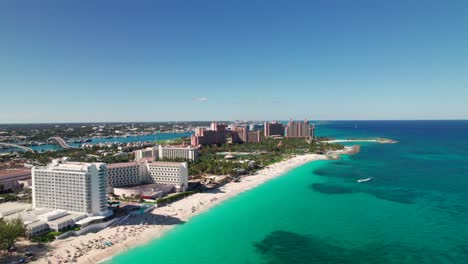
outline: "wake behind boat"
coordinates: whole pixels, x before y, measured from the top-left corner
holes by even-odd
[[[369,177],[371,178],[359,179],[357,181],[358,183],[367,182],[373,180],[373,177]]]

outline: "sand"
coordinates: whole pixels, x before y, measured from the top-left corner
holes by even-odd
[[[222,202],[243,192],[254,188],[269,180],[273,179],[298,166],[317,160],[323,160],[336,157],[337,154],[345,154],[355,152],[348,146],[345,150],[327,153],[327,155],[309,154],[298,156],[270,165],[259,171],[255,175],[243,177],[240,182],[230,182],[210,192],[197,193],[166,206],[160,207],[142,215],[134,216],[117,225],[106,228],[96,233],[90,233],[82,236],[53,241],[50,245],[51,251],[44,257],[35,261],[34,263],[60,263],[69,262],[73,259],[78,263],[97,263],[106,260],[135,246],[142,245],[162,236],[168,230],[175,227],[177,223],[186,222],[192,217],[205,211]],[[104,247],[103,242],[112,242],[111,246]]]

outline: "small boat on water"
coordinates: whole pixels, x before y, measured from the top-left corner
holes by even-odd
[[[370,178],[360,179],[357,180],[358,183],[367,182],[373,180],[373,179],[371,176]]]

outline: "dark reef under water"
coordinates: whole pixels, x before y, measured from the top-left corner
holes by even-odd
[[[294,264],[319,263],[336,264],[349,263],[347,264],[403,263],[459,263],[464,259],[468,260],[468,247],[460,247],[460,256],[456,259],[443,252],[426,251],[420,248],[405,246],[395,243],[388,243],[384,241],[377,243],[372,243],[358,248],[354,248],[346,244],[340,244],[335,241],[329,240],[282,230],[276,230],[267,235],[262,241],[254,243],[255,248],[264,258],[268,264],[281,264],[285,263]]]

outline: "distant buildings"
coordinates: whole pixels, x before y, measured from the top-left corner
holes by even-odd
[[[21,189],[23,183],[23,187],[27,187],[27,186],[26,182],[31,179],[31,170],[29,169],[10,169],[6,170],[0,170],[0,184],[3,185],[3,190],[17,189]]]
[[[239,126],[235,124],[231,125],[231,129],[227,130],[226,124],[218,124],[216,121],[211,124],[210,129],[202,128],[197,128],[194,135],[191,138],[191,145],[195,146],[202,145],[207,145],[222,144],[226,143],[226,138],[230,138],[232,143],[243,143],[260,142],[265,137],[284,137],[282,136],[297,138],[309,138],[313,137],[314,127],[309,125],[308,121],[303,122],[296,122],[290,121],[286,127],[282,124],[276,121],[265,122],[263,126],[265,131],[257,130],[262,126],[256,125],[244,126]]]
[[[250,131],[249,127],[245,126],[243,127],[232,126],[230,133],[232,139],[232,143],[245,143],[260,142],[262,138],[262,134],[261,131]]]
[[[309,123],[307,120],[303,122],[290,121],[286,127],[286,137],[295,138],[313,138],[314,136],[314,127],[313,125],[309,125]]]
[[[196,161],[199,156],[199,148],[192,146],[164,146],[160,145],[158,146],[150,147],[145,149],[137,150],[135,152],[135,161],[139,161],[144,159],[154,161],[159,159],[163,160],[164,159],[181,159],[191,161]]]
[[[148,158],[153,160],[157,160],[159,155],[159,151],[157,147],[148,147],[150,148],[140,149],[142,150],[137,150],[133,153],[135,153],[135,159],[136,161],[140,160],[144,158]]]
[[[198,159],[199,155],[199,149],[198,147],[190,146],[162,146],[160,145],[158,149],[159,159],[182,159],[191,161],[195,161]]]
[[[62,160],[54,160],[45,167],[33,167],[32,172],[32,198],[33,208],[47,208],[64,210],[81,213],[85,213],[89,216],[106,216],[112,214],[107,208],[106,193],[106,187],[107,171],[106,164],[102,163],[91,163],[69,162]]]
[[[226,137],[228,132],[226,129],[227,126],[224,124],[220,124],[216,122],[213,122],[210,127],[210,129],[202,128],[197,128],[194,135],[192,135],[191,140],[191,146],[206,145],[222,144],[226,143]]]
[[[265,122],[264,127],[264,135],[265,137],[280,136],[284,136],[285,132],[285,129],[283,124],[276,122],[278,121],[275,121],[271,122]]]

